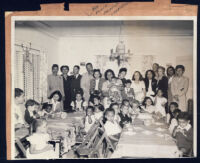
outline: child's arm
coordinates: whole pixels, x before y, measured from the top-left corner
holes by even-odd
[[[36,145],[31,145],[30,148],[30,153],[33,154],[37,154],[45,152],[51,150],[53,150],[53,146],[49,144],[47,144],[44,148],[40,150],[36,150]]]

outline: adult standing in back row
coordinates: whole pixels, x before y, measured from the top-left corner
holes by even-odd
[[[173,98],[173,101],[177,102],[179,106],[179,109],[184,112],[187,111],[186,98],[186,94],[188,90],[189,84],[189,79],[187,77],[183,76],[183,75],[185,71],[185,67],[182,65],[177,65],[175,69],[176,71],[176,76],[172,79],[171,86],[171,90]]]
[[[47,93],[48,99],[52,93],[57,90],[60,91],[60,92],[64,98],[64,95],[63,81],[62,77],[59,75],[58,74],[59,66],[57,64],[53,64],[52,67],[52,74],[48,75],[47,80]]]
[[[86,102],[88,102],[90,97],[90,81],[93,77],[93,67],[92,63],[88,63],[87,62],[86,67],[87,72],[82,75],[81,82],[81,88],[82,88],[84,93],[83,96]]]

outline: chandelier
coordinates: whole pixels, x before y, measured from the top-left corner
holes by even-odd
[[[115,53],[113,49],[110,50],[110,54],[111,53],[109,58],[111,62],[112,61],[118,60],[117,61],[119,67],[122,64],[120,63],[127,62],[128,62],[128,60],[132,54],[131,55],[130,50],[129,48],[127,52],[126,53],[125,45],[121,38],[120,38],[121,36],[123,24],[123,22],[121,22],[119,32],[119,42],[117,46],[116,45],[116,49]]]
[[[118,45],[116,47],[116,51],[114,52],[112,48],[111,51],[110,58],[109,56],[110,61],[114,61],[117,60],[118,66],[120,66],[122,62],[128,62],[128,60],[132,54],[130,53],[130,49],[128,49],[127,53],[125,50],[125,46],[123,42],[124,41],[120,41]]]

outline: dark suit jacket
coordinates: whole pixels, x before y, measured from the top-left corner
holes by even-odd
[[[77,78],[76,79],[74,75],[70,76],[71,78],[71,92],[72,100],[75,100],[75,93],[76,91],[81,89],[80,82],[82,77],[83,76],[79,74]]]
[[[168,98],[168,92],[167,94],[168,90],[168,78],[165,76],[163,76],[162,79],[157,82],[157,90],[160,89],[163,91],[163,96],[166,98]]]
[[[96,84],[95,79],[91,79],[90,82],[90,91],[94,91],[95,89]],[[100,77],[99,82],[98,88],[100,92],[102,91],[102,87],[105,80],[106,79],[101,78]]]
[[[152,79],[151,86],[152,86],[152,90],[156,95],[157,81],[156,79]],[[146,77],[144,80],[146,91],[147,93],[148,91],[149,85],[149,81]]]

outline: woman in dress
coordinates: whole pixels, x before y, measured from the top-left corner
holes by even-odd
[[[171,84],[172,80],[175,75],[175,70],[173,66],[169,66],[167,69],[168,84],[168,106],[173,100],[173,99],[171,91]]]
[[[171,90],[173,98],[173,101],[177,102],[179,106],[179,109],[184,112],[187,111],[186,102],[186,94],[188,90],[189,84],[189,79],[187,77],[183,76],[183,75],[185,71],[185,67],[182,65],[177,65],[175,69],[176,71],[176,76],[172,79],[171,86]]]
[[[152,67],[153,72],[154,70],[155,76],[156,81],[158,76],[158,72],[159,64],[158,63],[154,63]]]
[[[93,74],[93,76],[94,78],[90,80],[90,93],[91,95],[96,94],[100,96],[101,98],[102,92],[102,87],[105,80],[102,78],[102,75],[99,69],[94,69]]]
[[[135,71],[132,78],[133,81],[132,86],[134,90],[135,94],[135,99],[140,103],[142,103],[146,95],[145,84],[143,80],[143,78],[140,72],[139,71]]]
[[[168,99],[168,93],[167,95],[168,89],[168,79],[165,75],[165,68],[161,66],[159,66],[158,71],[157,85],[157,89],[155,90],[160,90],[158,89],[162,90],[163,94],[163,98],[164,97]]]
[[[105,80],[102,87],[102,93],[104,100],[103,98],[104,108],[108,108],[109,106],[112,102],[116,102],[120,103],[122,99],[121,94],[122,88],[123,90],[123,85],[121,80],[116,78],[114,73],[113,70],[109,69],[107,71],[106,69],[105,76]]]
[[[155,78],[155,74],[153,70],[147,70],[145,75],[145,79],[144,79],[146,91],[146,96],[150,97],[154,96],[153,97],[157,94],[156,93],[157,80]]]

